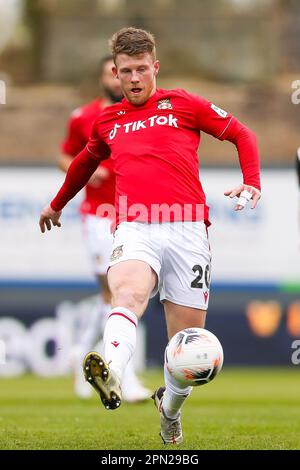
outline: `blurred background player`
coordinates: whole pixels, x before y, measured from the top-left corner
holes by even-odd
[[[85,188],[85,196],[80,209],[82,219],[84,238],[92,261],[93,271],[98,281],[101,290],[99,301],[84,322],[80,322],[76,343],[72,351],[72,363],[74,374],[74,381],[75,393],[82,398],[90,398],[93,389],[85,381],[82,372],[82,361],[86,353],[93,348],[102,336],[106,315],[111,310],[110,301],[111,296],[108,285],[106,273],[112,248],[111,218],[97,216],[97,210],[101,204],[109,204],[114,205],[115,195],[115,179],[112,160],[108,159],[100,164],[98,168],[89,181]],[[120,101],[123,97],[118,79],[114,77],[112,71],[113,63],[112,56],[108,55],[101,60],[99,82],[103,96],[73,111],[68,124],[67,134],[61,146],[61,153],[59,157],[59,167],[66,173],[73,159],[86,146],[94,121],[105,107]],[[125,401],[131,402],[144,400],[150,396],[150,392],[141,385],[134,371],[133,360],[129,363],[123,386],[123,393]]]

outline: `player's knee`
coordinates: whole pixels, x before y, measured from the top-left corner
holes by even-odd
[[[116,288],[115,288],[112,294],[112,301],[114,306],[120,306],[125,307],[133,311],[140,311],[148,301],[149,296],[147,290],[143,288],[135,287],[127,285],[122,285]]]

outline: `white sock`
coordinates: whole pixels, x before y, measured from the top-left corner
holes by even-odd
[[[164,369],[164,376],[166,389],[163,396],[162,405],[163,410],[167,418],[174,419],[178,417],[181,408],[184,402],[192,392],[192,387],[184,387],[175,379],[171,376],[165,364]]]
[[[134,352],[136,345],[136,331],[138,320],[135,314],[128,309],[123,307],[118,307],[110,310],[104,332],[104,355],[106,362],[108,362],[110,367],[117,375],[121,381],[125,369]]]

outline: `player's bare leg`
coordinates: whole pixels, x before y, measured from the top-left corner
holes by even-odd
[[[140,319],[146,309],[151,293],[154,289],[157,282],[157,278],[156,274],[150,266],[146,262],[137,260],[126,260],[128,261],[123,261],[111,267],[108,272],[108,280],[112,296],[112,307],[115,308],[121,305],[134,312],[138,319]]]
[[[181,416],[180,411],[183,404],[192,391],[192,387],[184,387],[176,380],[171,376],[165,364],[164,369],[165,387],[161,387],[154,392],[153,398],[156,406],[160,413],[160,426],[161,424],[160,436],[165,444],[178,444],[182,442],[183,438],[181,424]],[[183,329],[197,327],[203,328],[205,324],[206,311],[189,307],[181,306],[165,300],[164,306],[168,335],[169,340],[179,331]]]
[[[130,260],[118,263],[110,268],[108,274],[108,281],[112,296],[112,309],[109,314],[104,333],[104,357],[94,352],[87,355],[83,365],[86,378],[97,391],[103,403],[107,409],[114,409],[118,407],[121,401],[121,394],[120,385],[124,371],[135,349],[136,343],[136,329],[139,318],[143,315],[148,303],[150,295],[156,284],[156,275],[149,265],[142,261]]]
[[[164,304],[164,308],[167,328],[168,336],[169,340],[179,331],[186,328],[194,328],[192,327],[204,328],[205,326],[206,315],[207,311],[195,308],[178,305],[165,299]]]

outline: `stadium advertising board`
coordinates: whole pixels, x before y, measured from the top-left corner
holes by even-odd
[[[212,225],[208,231],[213,251],[212,291],[207,326],[221,339],[225,352],[225,364],[292,364],[293,344],[300,336],[300,305],[298,299],[300,276],[298,209],[298,195],[295,176],[292,170],[264,170],[263,175],[263,197],[256,212],[249,208],[241,213],[233,212],[233,202],[223,196],[223,191],[233,186],[240,178],[239,172],[234,170],[203,169],[202,178],[210,207]],[[63,226],[43,235],[39,233],[38,218],[41,208],[52,198],[64,176],[55,168],[2,168],[0,175],[0,258],[0,324],[1,360],[0,375],[17,375],[29,370],[39,375],[65,374],[68,369],[68,356],[76,329],[78,313],[89,308],[90,296],[96,294],[97,288],[90,271],[89,259],[83,242],[78,212],[81,196],[70,203],[63,214]],[[138,366],[161,364],[166,337],[161,304],[154,298],[144,318],[144,328],[140,341],[142,362]],[[288,204],[281,194],[288,194]]]
[[[231,170],[205,169],[202,173],[202,179],[211,211],[212,226],[208,229],[213,252],[213,281],[220,283],[253,283],[257,284],[282,283],[300,283],[300,256],[299,245],[300,241],[298,221],[299,201],[296,178],[292,170],[264,170],[262,178],[263,196],[256,210],[252,212],[249,206],[241,213],[233,212],[233,202],[223,196],[224,190],[231,187],[242,179],[239,171]],[[88,259],[82,237],[78,209],[80,202],[80,195],[66,207],[62,218],[63,228],[41,236],[38,226],[38,219],[41,208],[52,198],[63,179],[62,173],[53,168],[2,168],[0,176],[0,197],[1,249],[0,282],[12,281],[37,282],[52,280],[56,282],[77,280],[92,281]],[[283,194],[288,195],[288,204],[286,198]]]

